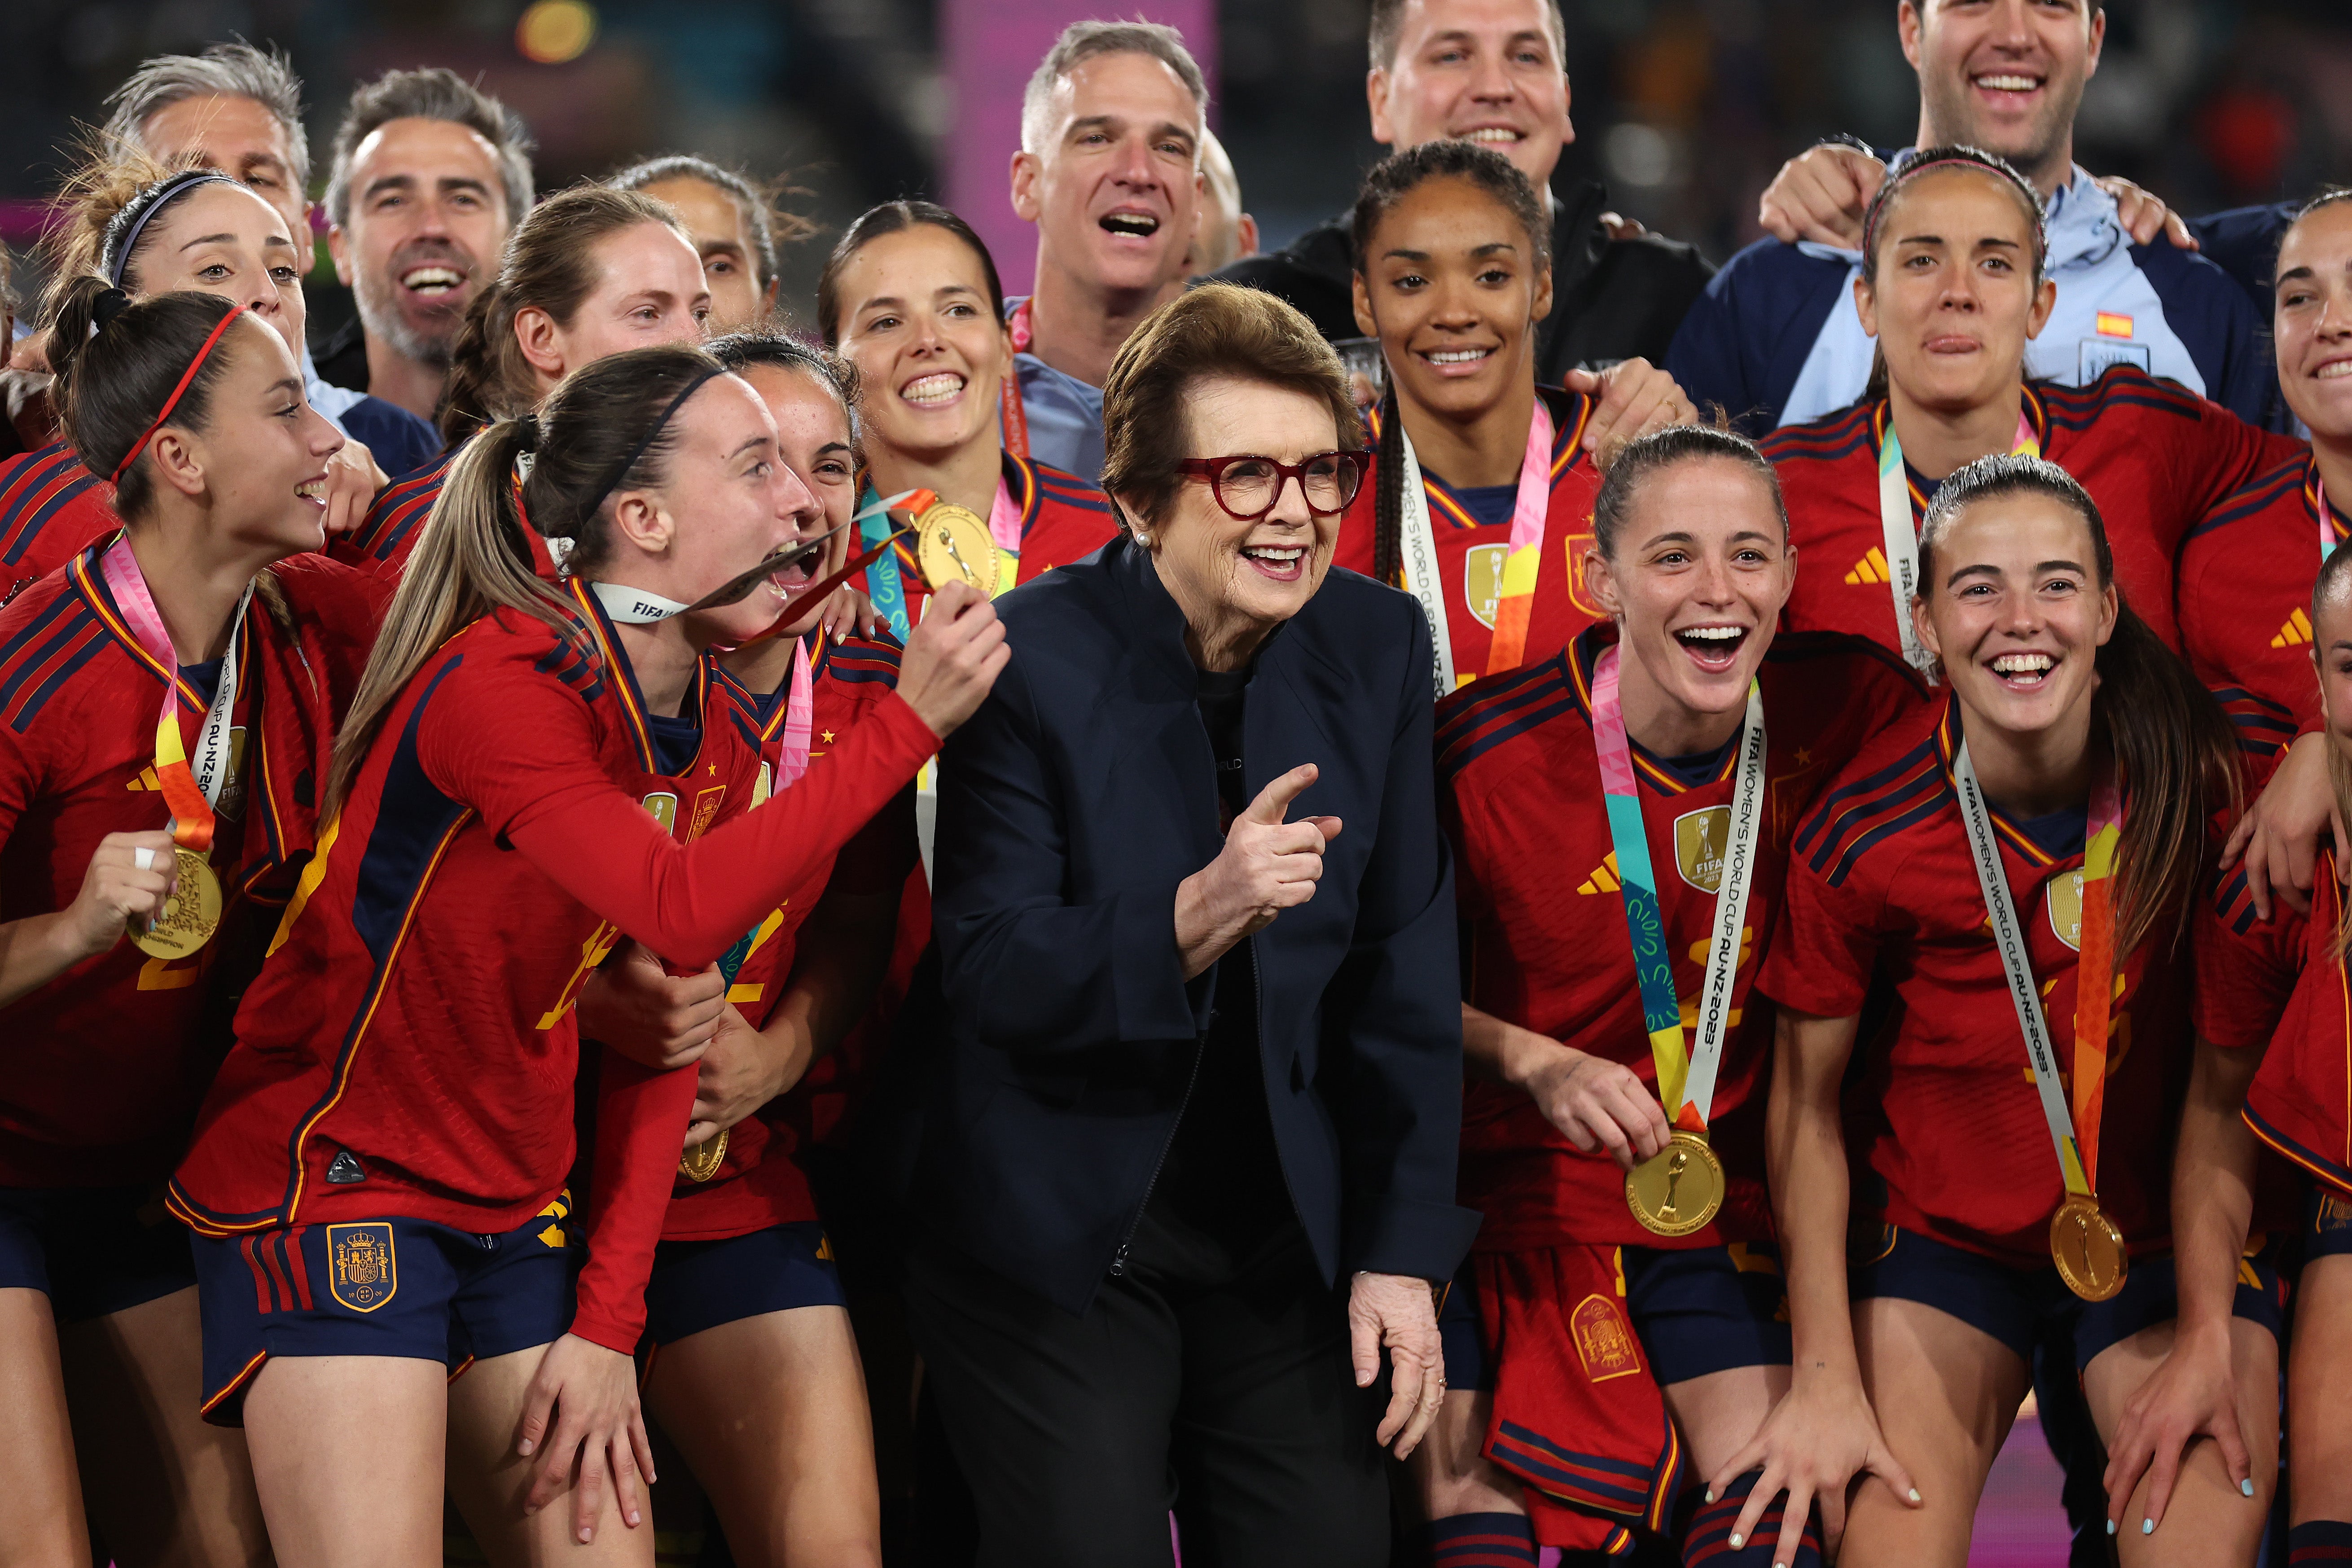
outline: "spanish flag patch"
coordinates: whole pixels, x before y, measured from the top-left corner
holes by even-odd
[[[2134,318],[2127,314],[2101,310],[2095,314],[2095,331],[2099,336],[2129,339],[2134,336]]]

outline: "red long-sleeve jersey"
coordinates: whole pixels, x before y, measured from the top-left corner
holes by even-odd
[[[64,564],[91,543],[114,532],[121,524],[112,508],[112,488],[88,468],[72,447],[61,441],[31,453],[23,453],[0,462],[0,604]]]
[[[830,855],[908,780],[938,739],[895,695],[801,781],[761,812],[747,812],[759,769],[706,658],[694,698],[702,720],[698,754],[674,774],[661,771],[641,694],[595,600],[572,584],[577,623],[562,631],[516,611],[488,615],[446,642],[405,686],[333,825],[237,1017],[237,1034],[171,1190],[174,1210],[208,1235],[397,1214],[490,1234],[521,1225],[557,1195],[572,1163],[577,987],[625,934],[686,971],[709,965],[798,881],[808,857]],[[691,1069],[660,1076],[650,1089],[605,1064],[589,1248],[573,1331],[615,1350],[632,1349],[643,1324],[642,1292],[693,1093]]]
[[[2236,723],[2242,749],[2257,757],[2275,753],[2296,735],[2321,727],[2310,604],[2320,560],[2321,486],[2308,453],[2267,469],[2227,497],[2193,528],[2181,552],[2177,597],[2184,655]],[[2331,547],[2352,536],[2352,522],[2336,498],[2327,499],[2327,535]]]
[[[2024,389],[2025,414],[2040,439],[2042,454],[2083,483],[2099,507],[2114,553],[2118,582],[2129,605],[2176,647],[2174,568],[2188,531],[2226,496],[2262,470],[2300,451],[2300,444],[2247,425],[2219,405],[2129,366],[2116,366],[2084,388],[2032,381]],[[1879,506],[1877,468],[1890,405],[1881,398],[1815,421],[1780,429],[1761,444],[1780,473],[1795,542],[1804,561],[1781,623],[1790,630],[1833,630],[1866,637],[1899,650]],[[1915,471],[1907,473],[1915,533],[1936,487]]]
[[[834,1063],[830,1057],[814,1063],[797,1086],[731,1128],[725,1160],[707,1184],[678,1177],[663,1227],[663,1240],[718,1239],[819,1216],[809,1185],[793,1155],[808,1133],[808,1100],[829,1092]],[[902,884],[916,858],[911,793],[902,792],[855,834],[839,854],[809,858],[801,881],[743,938],[741,964],[732,975],[728,999],[755,1029],[768,1025],[792,971],[800,931],[829,889],[883,894]],[[853,637],[836,642],[821,635],[814,661],[812,766],[836,747],[894,691],[900,652],[895,644]],[[781,749],[787,694],[754,694],[722,669],[719,682],[734,707],[732,721],[757,747],[771,771]]]
[[[1843,771],[1799,830],[1788,872],[1783,912],[1758,987],[1784,1005],[1822,1017],[1857,1016],[1875,972],[1894,985],[1901,1006],[1880,1039],[1857,1043],[1864,1068],[1846,1098],[1846,1138],[1855,1177],[1852,1212],[2021,1267],[2048,1263],[2047,1225],[2065,1192],[1976,875],[1950,771],[1959,738],[1958,703],[1948,700],[1893,727]],[[2100,1201],[2135,1249],[2167,1240],[2173,1100],[2190,1051],[2189,969],[2159,934],[2143,942],[2117,965],[2096,1184]],[[2053,856],[2003,811],[1987,804],[2062,1071],[2072,1072],[2082,852]]]
[[[1534,665],[1560,651],[1586,626],[1604,618],[1583,581],[1583,557],[1596,544],[1591,517],[1602,476],[1580,443],[1597,404],[1590,395],[1538,384],[1536,391],[1551,414],[1554,430],[1549,510],[1522,666]],[[1424,468],[1423,478],[1456,674],[1476,678],[1486,670],[1511,532],[1510,521],[1481,525],[1449,486]],[[1333,564],[1369,575],[1374,571],[1379,469],[1375,462],[1341,521]],[[1380,413],[1374,411],[1374,450],[1380,439]]]
[[[1441,816],[1455,850],[1468,1001],[1485,1012],[1633,1069],[1654,1096],[1657,1089],[1591,723],[1591,670],[1610,634],[1594,626],[1550,660],[1475,683],[1439,703],[1437,741]],[[1580,1153],[1518,1087],[1473,1079],[1465,1089],[1460,1201],[1485,1213],[1476,1247],[1499,1252],[1597,1243],[1696,1247],[1771,1235],[1761,1150],[1760,1076],[1772,1037],[1771,1010],[1748,1000],[1762,950],[1778,913],[1790,835],[1820,788],[1879,730],[1926,703],[1924,689],[1895,656],[1861,638],[1782,634],[1759,670],[1768,736],[1764,807],[1723,1060],[1710,1113],[1710,1139],[1725,1158],[1731,1186],[1717,1221],[1685,1238],[1664,1239],[1638,1226],[1625,1202],[1622,1173],[1607,1153]],[[1695,784],[1634,742],[1634,768],[1685,1027],[1696,1018],[1740,751],[1735,741],[1705,782]]]
[[[251,977],[238,936],[249,921],[271,919],[313,846],[316,805],[333,731],[362,669],[383,597],[378,584],[311,555],[269,568],[285,593],[290,632],[257,599],[240,632],[238,688],[230,722],[233,788],[224,787],[211,862],[227,897],[221,932],[186,959],[151,957],[125,940],[0,1009],[6,1071],[0,1073],[0,1186],[56,1186],[161,1180],[179,1157],[222,1043],[202,1026],[210,1011]],[[123,619],[97,565],[102,546],[92,545],[0,610],[0,921],[64,910],[79,896],[91,856],[105,835],[166,828],[171,816],[154,780],[155,718],[167,680],[176,694],[184,742],[193,754],[210,700],[148,654]]]

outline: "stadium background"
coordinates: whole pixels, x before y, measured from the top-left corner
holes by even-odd
[[[782,204],[816,225],[815,237],[786,249],[782,299],[803,315],[832,232],[872,202],[916,193],[948,200],[988,237],[1011,289],[1025,289],[1033,246],[1005,203],[1005,174],[1026,74],[1063,24],[1088,15],[1139,15],[1180,26],[1211,78],[1213,122],[1226,144],[1268,249],[1339,208],[1379,151],[1365,132],[1365,0],[1166,0],[1092,6],[1076,0],[12,0],[0,16],[0,221],[21,300],[40,281],[32,247],[75,127],[101,120],[103,97],[142,58],[235,37],[283,47],[306,82],[316,195],[332,129],[351,85],[388,68],[444,64],[480,81],[528,118],[539,140],[539,187],[546,191],[661,152],[695,151],[790,187]],[[1916,120],[1916,90],[1895,42],[1893,0],[1565,0],[1576,139],[1555,178],[1604,180],[1618,209],[1721,260],[1755,237],[1756,197],[1783,159],[1824,134],[1850,131],[1883,146],[1908,142]],[[2290,197],[2352,172],[2352,8],[2340,0],[2126,0],[2109,5],[2105,55],[2077,119],[2076,159],[2097,173],[2129,175],[2188,213]],[[2067,1561],[2056,1468],[2029,1420],[2010,1441],[1980,1515],[1972,1563],[1987,1568],[2041,1568]],[[350,313],[320,248],[310,288],[313,340],[323,339]]]

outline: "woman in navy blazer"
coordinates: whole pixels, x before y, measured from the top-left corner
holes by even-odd
[[[1431,1292],[1466,1252],[1477,1217],[1453,1204],[1460,1097],[1460,995],[1450,869],[1433,801],[1431,636],[1409,597],[1329,565],[1339,514],[1362,477],[1361,433],[1338,361],[1303,316],[1266,294],[1212,284],[1165,307],[1129,337],[1106,384],[1107,485],[1129,533],[999,601],[1013,658],[982,709],[941,757],[934,910],[946,1037],[929,1083],[919,1204],[931,1223],[910,1259],[909,1308],[941,1415],[978,1503],[985,1563],[1165,1563],[1172,1507],[1191,1557],[1221,1563],[1386,1563],[1389,1529],[1380,1446],[1416,1444],[1444,1391]],[[1383,1349],[1392,1364],[1386,1411],[1373,1384]]]

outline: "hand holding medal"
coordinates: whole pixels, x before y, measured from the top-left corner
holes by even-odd
[[[1706,976],[1692,1043],[1686,1043],[1623,716],[1618,649],[1604,650],[1595,668],[1592,688],[1593,729],[1645,1025],[1650,1039],[1661,1102],[1674,1129],[1666,1147],[1633,1168],[1624,1179],[1628,1207],[1644,1228],[1666,1237],[1691,1235],[1714,1221],[1726,1194],[1726,1174],[1707,1139],[1707,1117],[1726,1038],[1761,822],[1766,734],[1759,689],[1750,683],[1738,775],[1706,952]]]

